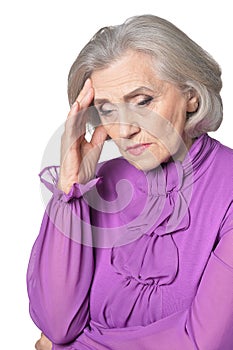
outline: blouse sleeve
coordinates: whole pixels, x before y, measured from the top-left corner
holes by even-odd
[[[174,314],[148,326],[144,327],[131,327],[119,329],[110,329],[102,328],[98,325],[92,324],[91,329],[86,329],[74,343],[72,347],[62,348],[63,349],[96,349],[127,350],[131,349],[138,350],[178,350],[182,349],[189,350],[233,350],[233,219],[232,210],[222,227],[221,238],[216,248],[212,253],[202,277],[197,293],[190,308],[185,311]],[[54,350],[57,350],[61,348],[54,347]]]
[[[99,178],[93,179],[85,185],[74,184],[70,192],[66,194],[57,188],[58,172],[58,167],[51,167],[45,169],[40,175],[43,183],[53,192],[53,196],[49,202],[44,215],[39,234],[33,247],[30,258],[27,274],[27,280],[28,292],[30,303],[30,314],[35,323],[52,342],[62,344],[72,342],[82,331],[89,320],[89,294],[93,276],[94,270],[93,248],[91,243],[92,237],[91,224],[89,212],[89,207],[83,196],[88,191],[99,181]],[[90,244],[81,244],[84,239]],[[50,182],[45,178],[50,177]]]

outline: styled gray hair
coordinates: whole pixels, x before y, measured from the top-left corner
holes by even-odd
[[[174,84],[179,87],[182,91],[192,91],[198,94],[199,104],[197,111],[192,113],[188,113],[185,128],[185,134],[192,138],[197,137],[206,132],[217,130],[221,123],[223,111],[220,93],[222,86],[221,73],[221,69],[216,61],[204,50],[173,24],[166,20],[153,15],[133,16],[120,25],[112,26],[101,28],[81,51],[72,66],[69,73],[68,80],[68,96],[70,105],[72,105],[77,97],[86,79],[91,76],[92,72],[106,68],[129,50],[133,50],[147,54],[154,58],[156,75],[162,79]]]

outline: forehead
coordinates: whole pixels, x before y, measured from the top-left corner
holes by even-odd
[[[141,86],[146,86],[151,89],[156,86],[159,80],[156,78],[156,74],[152,59],[148,54],[130,51],[128,52],[118,60],[105,69],[94,71],[91,76],[92,81],[96,99],[107,98],[115,96],[116,97],[120,97],[121,95],[125,95],[129,93],[135,89]]]

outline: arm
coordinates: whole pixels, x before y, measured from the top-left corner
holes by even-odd
[[[92,280],[94,268],[92,242],[92,232],[88,205],[81,195],[87,191],[99,180],[94,179],[96,166],[107,135],[102,125],[96,127],[89,143],[85,138],[86,126],[88,115],[87,110],[94,96],[94,91],[90,79],[87,79],[75,102],[71,108],[66,121],[61,143],[61,162],[59,179],[55,179],[56,186],[46,184],[54,193],[53,197],[48,206],[42,222],[40,233],[33,248],[29,265],[27,278],[30,303],[30,312],[34,321],[43,332],[55,343],[66,343],[75,339],[85,326],[89,317],[89,292]],[[86,245],[80,244],[84,241]]]
[[[90,189],[99,179],[95,179],[84,185],[74,185],[72,194],[66,195],[57,189],[49,203],[43,219],[40,232],[32,251],[28,269],[27,279],[28,283],[28,291],[30,302],[30,309],[31,317],[44,334],[55,343],[67,343],[75,339],[85,326],[89,318],[89,293],[94,270],[93,249],[91,245],[91,241],[92,235],[88,204],[81,194]],[[89,236],[89,247],[81,244],[85,235],[85,241]]]

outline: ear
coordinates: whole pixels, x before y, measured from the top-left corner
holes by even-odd
[[[197,94],[195,90],[190,90],[187,95],[188,99],[187,100],[187,107],[186,111],[190,113],[191,112],[196,112],[198,108],[199,104],[199,99]]]

